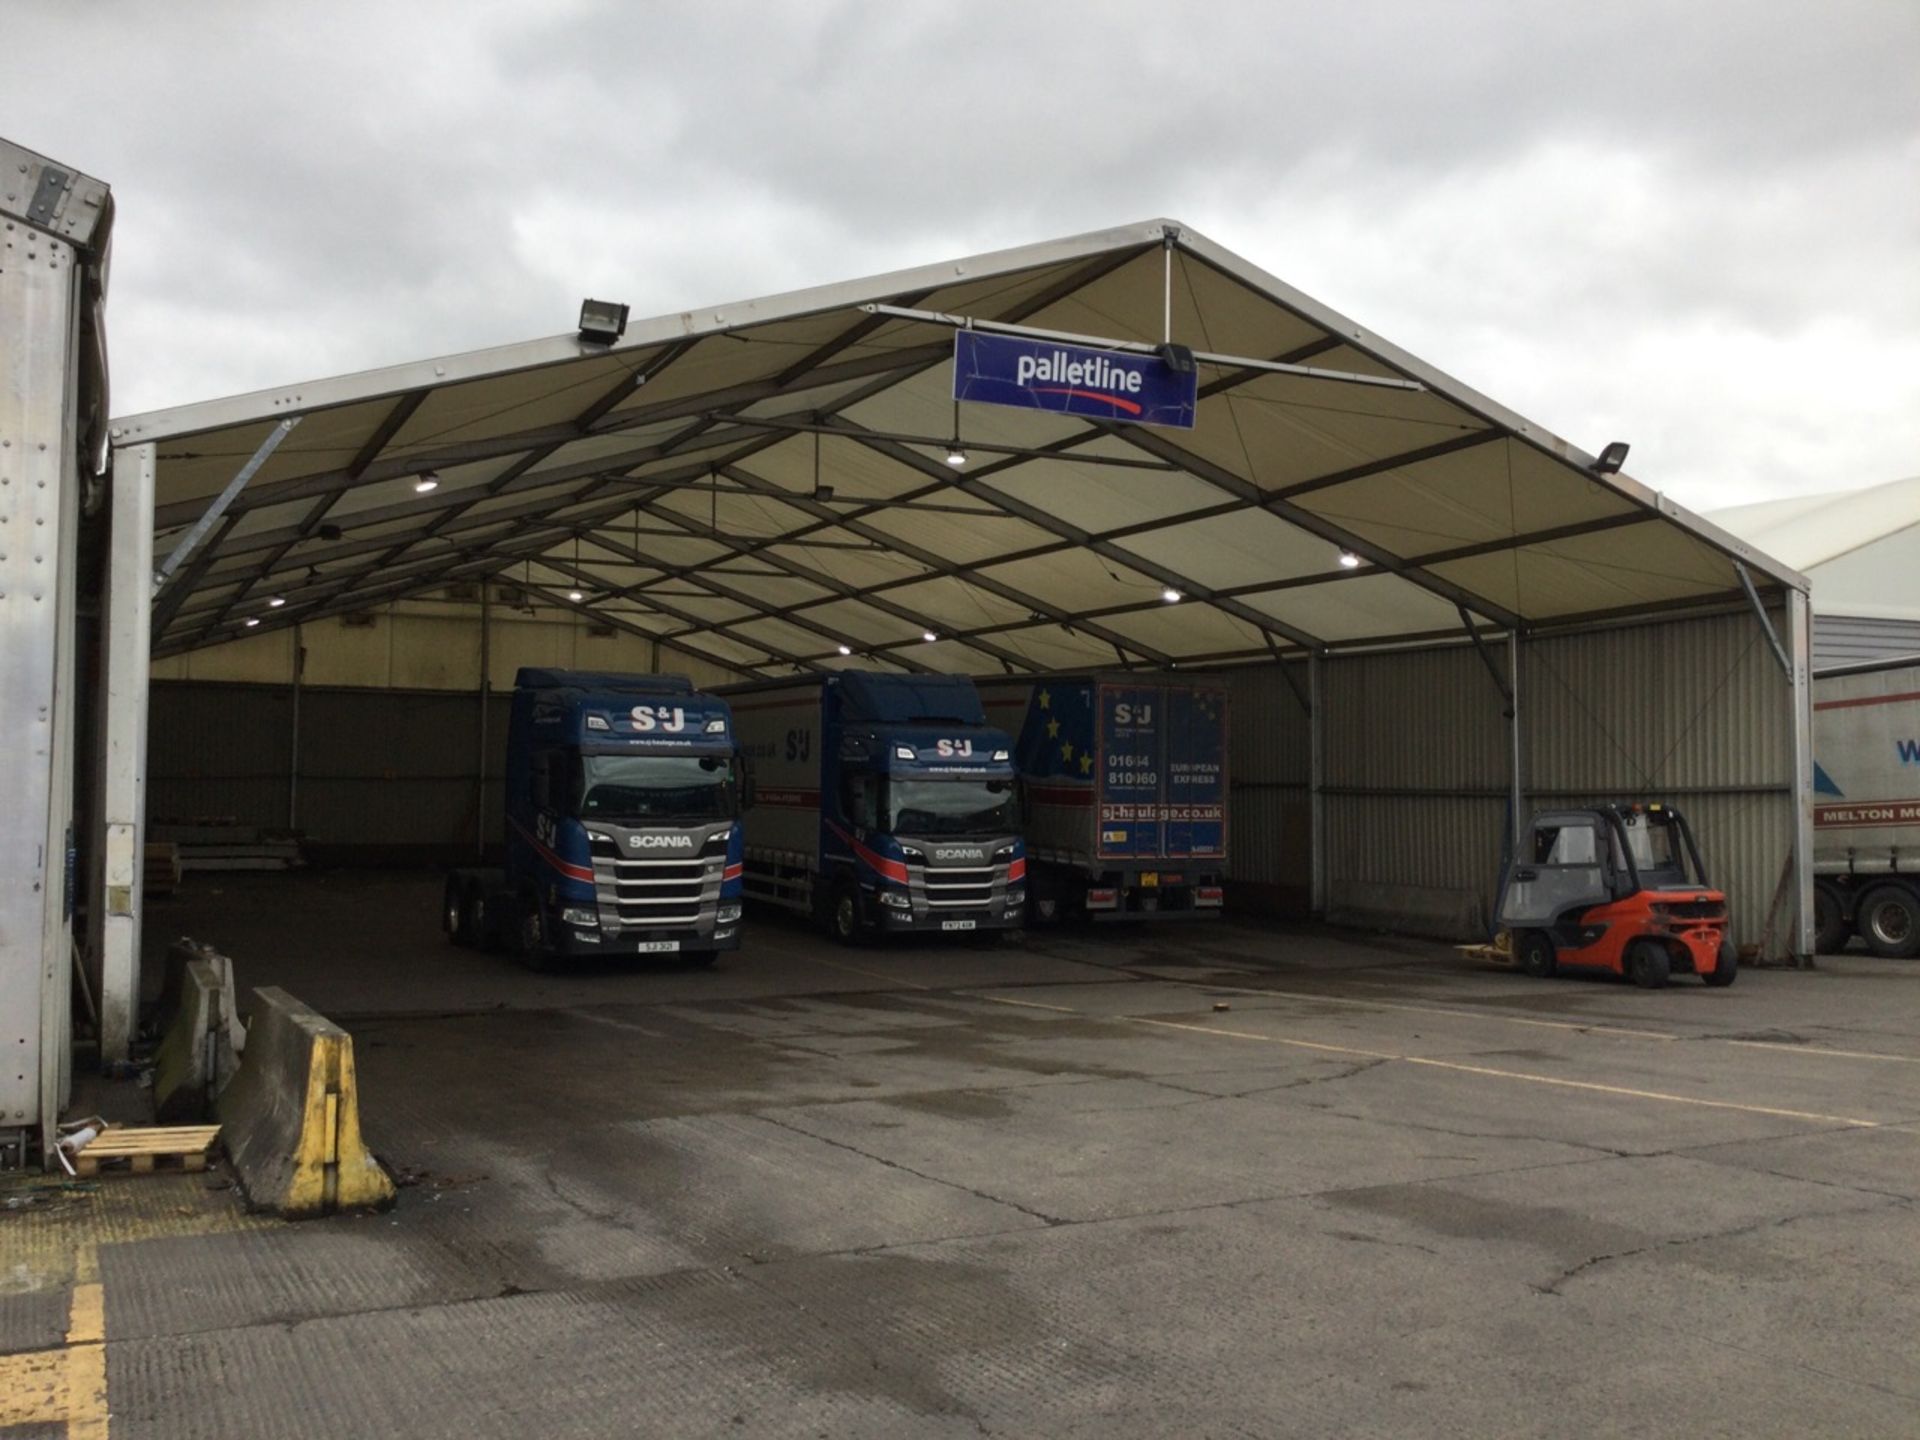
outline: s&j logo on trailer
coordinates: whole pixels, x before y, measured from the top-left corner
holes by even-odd
[[[1156,354],[1098,349],[1059,342],[962,329],[955,333],[954,399],[1059,412],[1104,420],[1193,429],[1197,402],[1197,376],[1192,370],[1177,374]]]

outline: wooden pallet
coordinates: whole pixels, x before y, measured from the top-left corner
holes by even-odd
[[[131,1173],[150,1173],[164,1161],[165,1168],[187,1171],[205,1170],[208,1152],[221,1127],[217,1125],[171,1127],[109,1127],[72,1158],[78,1177],[96,1176],[103,1166],[123,1167]]]

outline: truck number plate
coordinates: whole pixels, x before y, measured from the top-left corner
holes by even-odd
[[[977,921],[969,919],[961,919],[957,920],[944,920],[941,925],[942,931],[971,931],[975,929]]]
[[[638,942],[635,948],[637,953],[667,953],[680,951],[681,943],[677,940],[652,940]]]

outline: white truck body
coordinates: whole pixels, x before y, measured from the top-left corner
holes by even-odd
[[[1815,759],[1814,794],[1816,896],[1818,903],[1819,950],[1836,950],[1856,933],[1878,954],[1907,958],[1920,952],[1920,657],[1832,669],[1815,676],[1813,715]]]

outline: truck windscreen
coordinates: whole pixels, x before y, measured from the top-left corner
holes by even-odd
[[[723,756],[645,755],[590,755],[582,757],[577,811],[581,817],[621,821],[704,820],[730,818],[736,813],[732,760]]]
[[[979,835],[1008,833],[1018,829],[1013,782],[1007,780],[941,779],[895,779],[887,783],[887,829],[901,835]]]

